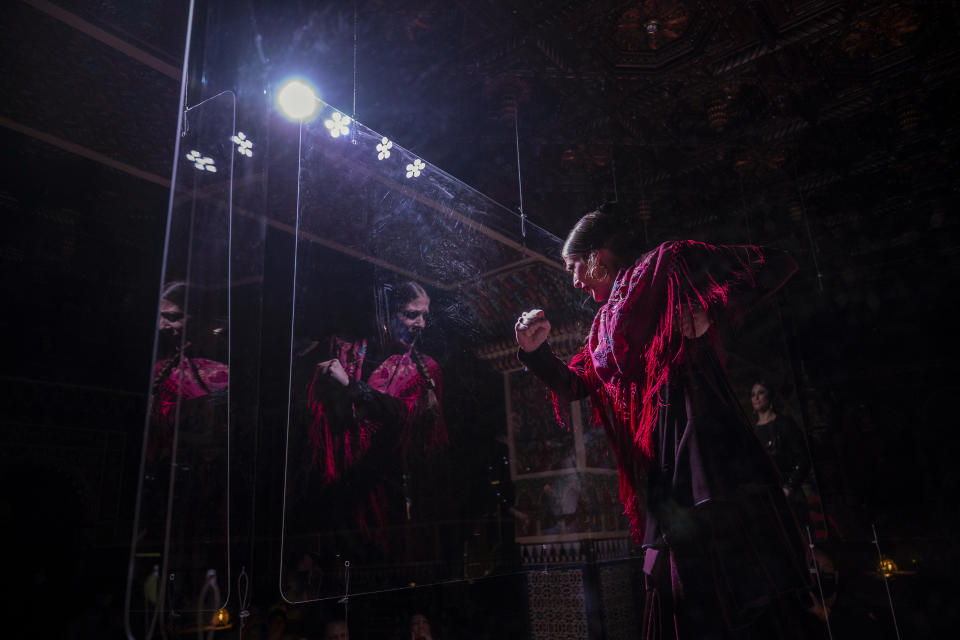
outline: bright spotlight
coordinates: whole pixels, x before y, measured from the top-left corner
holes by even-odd
[[[278,93],[276,99],[277,104],[281,111],[289,118],[293,120],[308,120],[317,114],[319,102],[315,92],[311,86],[299,80],[291,80],[284,84]]]

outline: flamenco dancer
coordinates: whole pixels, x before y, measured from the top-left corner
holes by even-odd
[[[642,543],[648,584],[644,614],[646,638],[803,638],[795,616],[802,616],[801,598],[810,590],[804,544],[772,463],[755,436],[728,382],[718,353],[717,328],[740,318],[758,300],[780,288],[798,267],[786,252],[750,246],[715,246],[693,241],[667,242],[646,253],[640,248],[635,226],[607,206],[582,216],[569,233],[561,253],[574,284],[601,303],[583,349],[567,364],[554,355],[546,341],[551,326],[543,310],[525,311],[515,324],[519,360],[550,387],[558,402],[590,397],[595,421],[604,428],[619,464],[619,492],[635,538]]]

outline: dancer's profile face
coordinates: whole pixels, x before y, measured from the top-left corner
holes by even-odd
[[[409,346],[413,344],[422,332],[425,327],[430,308],[430,299],[427,297],[419,297],[410,301],[403,306],[397,314],[399,329],[398,341],[405,346]]]
[[[335,621],[327,624],[325,632],[324,640],[349,640],[349,632],[346,623],[342,621]]]
[[[609,298],[613,283],[613,277],[607,269],[601,269],[601,272],[605,272],[605,278],[596,278],[591,275],[590,261],[584,256],[564,256],[566,270],[572,274],[572,283],[575,288],[582,289],[591,295],[596,302],[604,302]]]

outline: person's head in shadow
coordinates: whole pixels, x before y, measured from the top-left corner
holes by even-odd
[[[425,614],[421,613],[415,613],[410,616],[408,625],[409,631],[409,636],[410,640],[433,640],[431,625],[429,620]]]
[[[271,609],[268,615],[267,622],[267,636],[268,640],[286,640],[288,637],[287,631],[288,627],[288,617],[285,608],[279,606]]]
[[[324,627],[323,640],[349,640],[349,630],[346,621],[341,619],[327,621]]]

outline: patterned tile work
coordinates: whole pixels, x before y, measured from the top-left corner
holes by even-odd
[[[634,593],[631,564],[626,563],[604,566],[599,569],[601,595],[603,606],[603,618],[607,640],[634,639],[639,637],[639,620],[642,609],[641,594]]]
[[[588,638],[588,631],[583,572],[578,569],[557,571],[535,572],[529,573],[527,579],[531,636],[535,640],[578,640]]]

